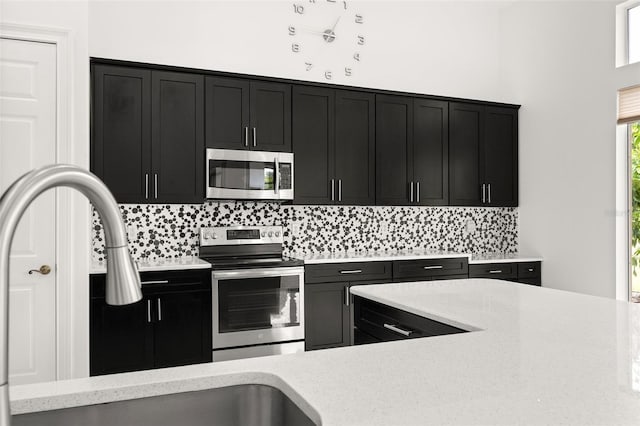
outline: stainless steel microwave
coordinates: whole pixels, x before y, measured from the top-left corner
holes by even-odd
[[[206,149],[206,196],[210,199],[261,200],[292,200],[294,196],[293,175],[293,153],[219,149]]]

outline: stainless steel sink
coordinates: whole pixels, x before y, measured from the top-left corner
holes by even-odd
[[[277,388],[265,385],[251,384],[225,387],[200,391],[180,393],[123,401],[26,414],[12,416],[12,425],[83,426],[170,426],[206,426],[219,425],[258,426],[281,425],[309,426],[320,425],[319,418],[316,423],[302,411],[293,401]]]

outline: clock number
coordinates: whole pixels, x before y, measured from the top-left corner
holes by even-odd
[[[310,71],[312,69],[313,65],[313,64],[309,62],[305,62],[306,67],[306,71]]]
[[[344,10],[347,10],[347,3],[348,2],[344,1],[343,0]]]
[[[292,51],[297,53],[298,52],[300,51],[300,45],[296,43],[293,43],[292,46]]]
[[[294,9],[294,12],[300,14],[304,14],[304,6],[296,4],[293,5]]]
[[[347,67],[345,67],[345,76],[351,76],[352,74],[352,69]]]
[[[365,40],[364,36],[357,35],[358,39],[358,45],[363,45],[365,44]]]
[[[309,0],[309,3],[316,3],[316,0]]]
[[[361,24],[363,23],[363,16],[358,14],[356,14],[355,17],[355,22]]]
[[[354,53],[353,57],[356,61],[360,61],[360,54],[358,53]]]
[[[331,80],[332,78],[332,72],[330,71],[325,71],[325,77],[327,80]]]
[[[327,2],[336,3],[336,0],[327,0]]]
[[[289,35],[291,35],[292,36],[296,34],[296,28],[294,26],[290,26],[288,27]]]

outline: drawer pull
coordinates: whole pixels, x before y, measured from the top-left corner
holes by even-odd
[[[391,324],[384,323],[384,328],[388,329],[402,335],[406,337],[408,337],[414,332],[411,330],[404,330],[398,327]]]
[[[362,273],[362,271],[361,269],[358,269],[354,270],[341,270],[340,273],[343,274],[357,274]]]
[[[528,272],[534,272],[534,268],[528,268]]]
[[[500,270],[490,270],[488,271],[490,274],[494,274],[501,273],[504,271]]]
[[[167,280],[156,280],[152,281],[143,281],[142,280],[141,285],[158,284],[167,284],[170,282]]]
[[[443,265],[434,265],[432,266],[424,266],[423,269],[428,270],[439,269],[443,269]]]

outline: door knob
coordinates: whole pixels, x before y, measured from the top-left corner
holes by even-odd
[[[45,275],[49,274],[51,271],[51,267],[48,265],[43,265],[38,269],[33,269],[28,271],[29,274],[33,274],[35,272]]]

